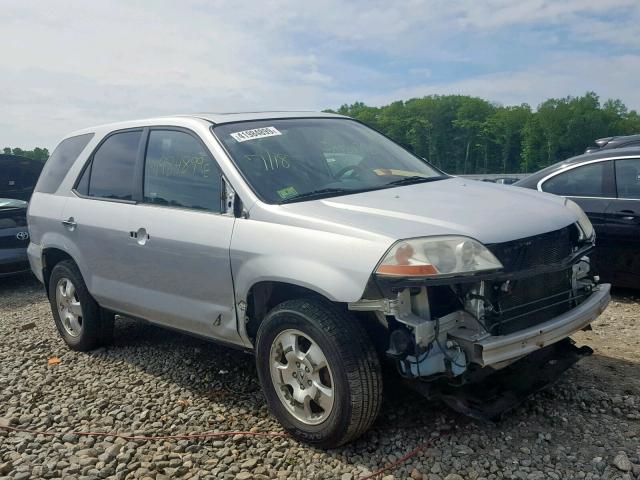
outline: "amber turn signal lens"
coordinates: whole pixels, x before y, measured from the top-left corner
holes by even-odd
[[[397,276],[427,276],[436,274],[439,272],[431,265],[393,265],[385,264],[379,266],[376,273],[380,275]]]

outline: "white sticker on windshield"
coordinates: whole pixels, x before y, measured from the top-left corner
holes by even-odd
[[[240,142],[262,138],[281,135],[281,133],[274,127],[264,127],[260,128],[242,131],[237,132],[229,134],[237,141]]]

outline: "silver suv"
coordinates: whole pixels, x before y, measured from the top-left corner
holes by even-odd
[[[109,342],[116,314],[136,318],[251,351],[270,411],[295,438],[322,447],[335,447],[358,437],[373,424],[381,404],[384,365],[410,386],[472,416],[492,418],[551,381],[589,350],[576,348],[567,336],[590,325],[609,302],[609,284],[599,284],[586,255],[594,245],[594,230],[581,209],[570,200],[540,192],[450,177],[379,133],[351,119],[333,114],[269,112],[265,113],[188,115],[119,123],[75,132],[61,141],[44,168],[27,212],[31,237],[28,253],[33,272],[46,287],[57,329],[70,348],[85,351]]]

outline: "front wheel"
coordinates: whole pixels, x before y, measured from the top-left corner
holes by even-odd
[[[379,361],[375,350],[366,333],[356,319],[330,302],[315,297],[285,301],[270,311],[260,326],[256,343],[257,370],[270,410],[289,433],[298,440],[325,448],[336,447],[355,439],[369,428],[379,413],[382,394],[382,380]]]

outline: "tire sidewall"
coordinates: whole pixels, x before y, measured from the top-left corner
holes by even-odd
[[[256,354],[257,370],[270,411],[275,415],[285,429],[297,437],[309,443],[319,445],[325,444],[329,445],[338,443],[348,429],[352,413],[351,394],[346,371],[342,364],[340,353],[334,342],[319,328],[315,324],[312,318],[297,310],[285,309],[269,314],[261,325],[256,344]],[[316,425],[308,425],[296,419],[283,404],[273,383],[270,370],[270,357],[271,347],[278,334],[287,329],[296,329],[306,334],[318,345],[325,355],[332,374],[334,395],[334,403],[329,417],[321,423]]]

